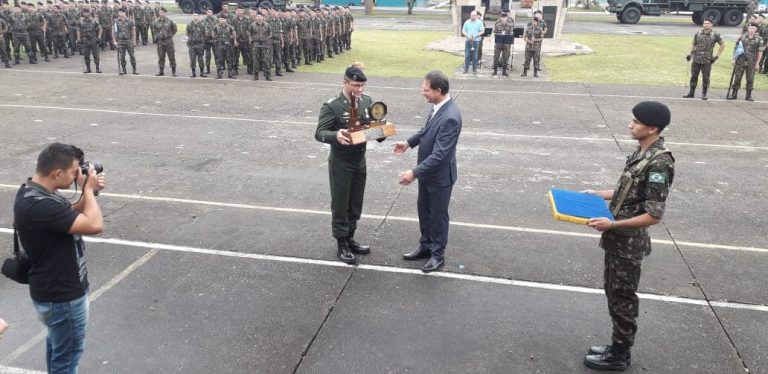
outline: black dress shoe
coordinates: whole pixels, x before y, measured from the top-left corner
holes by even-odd
[[[442,259],[437,259],[433,256],[422,268],[422,272],[427,273],[428,273],[440,270],[444,265],[446,260]]]
[[[412,252],[404,254],[403,257],[404,260],[411,261],[427,258],[431,257],[431,252],[420,248]]]
[[[604,347],[591,347],[589,352],[596,351],[603,351],[602,353],[590,354],[586,355],[584,360],[584,364],[591,369],[609,371],[624,371],[630,366],[631,360],[631,355],[629,350],[620,350],[610,346],[606,346]]]
[[[362,245],[354,240],[354,238],[350,236],[351,237],[347,237],[347,243],[350,250],[352,252],[356,254],[368,254],[372,251],[370,251],[370,246],[364,245]]]

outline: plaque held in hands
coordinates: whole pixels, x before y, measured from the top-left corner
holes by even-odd
[[[360,144],[372,140],[383,141],[385,138],[396,134],[395,124],[387,123],[385,117],[387,113],[387,108],[385,104],[381,102],[373,103],[370,108],[363,108],[364,114],[367,110],[367,115],[360,115],[357,99],[351,101],[349,121],[348,129],[351,140],[351,144]]]

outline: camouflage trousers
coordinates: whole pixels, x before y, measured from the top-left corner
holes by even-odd
[[[237,68],[239,65],[240,56],[242,56],[244,66],[252,66],[252,52],[250,44],[247,40],[239,40],[237,46],[234,50],[235,55],[234,56],[234,66]]]
[[[271,67],[272,59],[272,49],[271,44],[258,44],[254,43],[252,46],[253,56],[252,55],[253,68],[253,72],[256,74],[258,71],[269,72]]]
[[[691,90],[695,90],[697,85],[700,72],[702,76],[702,86],[703,90],[707,90],[709,86],[710,82],[710,74],[712,65],[710,63],[700,64],[692,61],[691,68],[691,73],[690,86]]]
[[[81,46],[80,46],[86,65],[90,64],[91,60],[91,54],[93,57],[93,61],[97,66],[100,62],[99,53],[99,49],[98,44],[96,40],[90,41],[81,41]]]
[[[325,38],[325,46],[326,52],[329,57],[338,52],[335,52],[334,43],[335,36],[332,35]]]
[[[9,57],[12,53],[11,42],[12,44],[12,34],[11,32],[7,32],[3,34],[3,37],[4,41],[0,44],[0,48],[3,48],[6,52],[6,53]]]
[[[305,62],[307,62],[314,59],[312,58],[313,54],[312,39],[306,38],[308,39],[300,39],[301,50],[305,60]]]
[[[275,66],[275,68],[279,71],[282,65],[283,61],[283,51],[280,43],[279,41],[277,42],[273,42],[272,47],[272,62]]]
[[[496,43],[494,47],[494,68],[500,67],[507,68],[510,56],[510,52],[511,44],[506,44]]]
[[[205,64],[206,66],[210,66],[211,59],[213,54],[215,54],[215,48],[213,43],[211,42],[205,42],[204,45],[204,56]],[[214,62],[215,60],[215,55],[214,57]]]
[[[118,41],[117,52],[118,50],[118,61],[121,67],[125,70],[126,64],[126,60],[125,56],[127,52],[130,58],[130,62],[132,67],[136,65],[136,62],[134,54],[134,47],[130,41]]]
[[[754,67],[755,63],[745,58],[739,58],[737,60],[734,69],[734,76],[732,88],[733,90],[737,90],[740,88],[742,77],[746,72],[746,90],[751,91],[753,88],[755,69]]]
[[[310,57],[310,61],[313,57],[314,58],[319,62],[319,58],[323,55],[322,48],[322,41],[318,38],[313,38],[311,41],[311,45],[312,47]]]
[[[175,53],[174,44],[172,40],[168,40],[166,41],[158,41],[157,43],[158,65],[161,70],[165,67],[165,59],[167,54],[169,62],[170,67],[175,70],[176,66]]]
[[[68,53],[66,50],[66,37],[63,33],[59,34],[52,35],[49,39],[51,42],[51,53],[58,56],[58,54],[63,52],[66,56]]]
[[[529,70],[531,60],[533,60],[534,70],[540,70],[540,45],[538,48],[534,47],[526,47],[525,52],[525,60],[523,66],[524,70]]]
[[[228,43],[216,43],[215,55],[217,70],[220,72],[226,70],[231,73],[233,72],[234,68],[233,64],[234,62],[234,50],[232,45]]]
[[[142,44],[142,45],[146,45],[148,41],[148,31],[149,27],[146,25],[136,25],[136,29],[137,45],[140,39]]]
[[[5,39],[0,39],[0,61],[5,63],[9,61],[9,55],[6,49],[5,44]]]
[[[294,55],[295,50],[293,45],[289,42],[285,42],[283,47],[282,50],[282,54],[284,63],[289,65],[294,64],[296,59]]]
[[[200,43],[201,44],[197,44],[189,45],[188,48],[190,66],[193,71],[196,67],[196,62],[199,67],[202,73],[205,66],[204,63],[204,59],[205,49],[204,44]]]
[[[28,34],[22,34],[14,33],[13,38],[14,56],[17,60],[20,59],[21,47],[23,46],[27,54],[31,58],[34,54],[34,50],[31,48],[29,36]]]
[[[640,280],[642,259],[650,253],[651,246],[650,238],[644,229],[641,234],[626,235],[610,229],[602,234],[600,245],[605,251],[604,266],[604,288],[607,299],[609,314],[613,322],[612,341],[614,345],[620,345],[628,348],[633,346],[635,335],[637,331],[637,318],[639,314],[639,300],[636,293]]]
[[[107,45],[109,45],[111,49],[115,49],[115,46],[112,41],[112,28],[109,26],[102,26],[102,33],[100,43],[100,47],[103,51],[105,49]]]
[[[43,56],[47,56],[48,52],[45,41],[45,35],[41,32],[30,32],[29,37],[32,50],[39,51]]]
[[[73,54],[77,52],[78,50],[77,35],[76,33],[77,25],[70,25],[68,26],[68,30],[67,39],[68,47],[71,48]]]

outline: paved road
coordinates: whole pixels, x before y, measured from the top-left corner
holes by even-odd
[[[612,188],[633,145],[625,130],[633,104],[649,97],[669,103],[674,117],[666,136],[677,158],[677,174],[663,224],[653,228],[654,251],[644,262],[640,328],[630,373],[722,373],[768,373],[768,295],[764,282],[768,260],[765,186],[768,182],[768,95],[757,91],[755,103],[723,101],[724,91],[714,90],[709,101],[680,99],[678,88],[492,81],[455,79],[450,90],[464,114],[464,127],[458,154],[460,177],[454,191],[446,271],[433,276],[420,275],[417,264],[401,261],[401,254],[414,248],[418,235],[415,188],[397,185],[397,173],[415,165],[415,154],[393,157],[391,143],[418,130],[429,108],[420,96],[419,80],[371,78],[366,91],[387,103],[400,132],[393,140],[368,146],[368,182],[359,237],[374,248],[358,267],[343,266],[335,259],[328,212],[327,148],[312,137],[320,104],[339,91],[339,77],[296,73],[275,82],[152,77],[154,50],[140,47],[140,76],[80,75],[77,59],[0,71],[4,89],[0,93],[0,128],[0,242],[10,249],[11,205],[16,186],[32,172],[38,151],[53,140],[79,144],[91,159],[103,162],[109,175],[109,191],[99,198],[107,219],[105,232],[88,243],[93,302],[83,373],[587,373],[581,362],[586,346],[606,342],[611,332],[600,281],[602,256],[593,230],[551,220],[544,194],[551,188]],[[35,320],[26,289],[0,279],[0,315],[13,324],[0,343],[0,372],[35,373],[45,369],[41,324]],[[104,65],[113,66],[114,54],[106,54]],[[187,73],[185,56],[179,56],[182,73]]]

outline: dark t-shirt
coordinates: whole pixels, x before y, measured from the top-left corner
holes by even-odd
[[[69,201],[59,194],[51,194],[43,187],[29,180],[17,193],[14,208],[15,223],[23,249],[31,259],[31,268],[29,274],[30,293],[33,300],[40,302],[68,302],[84,296],[88,285],[84,243],[81,236],[68,233],[79,213],[73,210]]]

